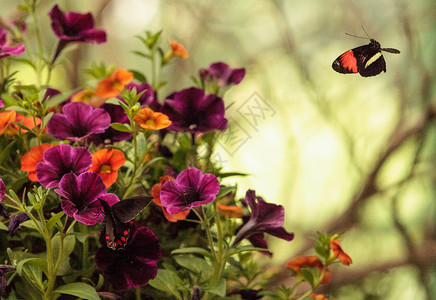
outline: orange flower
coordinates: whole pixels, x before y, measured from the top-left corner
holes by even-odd
[[[98,97],[105,98],[109,98],[114,97],[120,93],[124,88],[125,85],[133,79],[133,73],[129,72],[125,69],[118,69],[111,75],[105,79],[98,82],[95,93]]]
[[[322,294],[316,294],[312,293],[311,295],[310,293],[310,297],[311,297],[315,300],[328,300],[328,298]]]
[[[172,50],[172,55],[177,56],[184,58],[186,58],[188,57],[188,53],[184,46],[179,43],[175,41],[173,41],[170,43]]]
[[[23,155],[21,159],[21,170],[27,172],[28,172],[28,176],[31,181],[38,181],[36,174],[36,165],[43,160],[43,155],[45,151],[54,146],[45,142],[44,144],[32,147],[30,151]]]
[[[110,186],[116,181],[118,174],[118,169],[123,166],[126,160],[123,152],[119,150],[115,149],[102,149],[92,154],[93,164],[88,171],[93,171],[97,173],[101,176],[106,187]]]
[[[21,128],[15,124],[9,122],[12,121],[20,122],[24,125],[31,129],[32,129],[36,126],[40,125],[42,119],[35,117],[35,119],[32,117],[26,117],[21,115],[14,111],[7,110],[0,113],[0,135],[7,134],[11,136],[15,134],[19,130],[24,133],[28,131]]]
[[[96,108],[102,105],[106,100],[105,98],[101,98],[97,96],[96,96],[94,91],[88,88],[87,88],[78,92],[71,96],[71,102],[83,102],[90,105],[95,108]]]
[[[333,252],[333,255],[338,258],[339,258],[342,264],[347,266],[351,264],[352,263],[352,259],[351,258],[348,254],[344,252],[340,246],[340,242],[338,240],[332,239],[334,240],[330,240],[330,247]]]
[[[172,122],[168,119],[168,116],[162,113],[158,112],[154,112],[149,108],[144,108],[139,110],[137,114],[133,117],[133,120],[141,127],[146,129],[159,130],[167,127],[171,125]]]
[[[235,206],[231,206],[223,205],[218,203],[217,205],[218,213],[223,216],[228,216],[234,218],[241,218],[244,216],[244,212],[242,207]]]
[[[306,267],[310,268],[315,267],[317,267],[320,273],[322,272],[324,267],[322,263],[317,256],[302,256],[294,258],[286,263],[286,267],[293,270],[294,271],[299,274],[301,272],[301,268]],[[326,283],[330,281],[331,279],[331,274],[328,268],[325,271],[323,279],[322,278],[321,283]]]
[[[163,184],[168,181],[172,180],[176,180],[173,177],[169,176],[162,176],[164,177],[160,177],[160,182],[155,184],[152,188],[151,191],[151,195],[153,198],[153,202],[157,205],[162,207],[162,210],[166,219],[170,222],[176,222],[180,220],[185,220],[190,211],[191,210],[188,210],[182,211],[176,214],[169,214],[166,209],[166,208],[162,206],[160,198],[160,192]]]
[[[13,111],[7,111],[9,110],[0,113],[0,135],[7,134],[11,136],[15,134],[16,132],[15,128],[12,123],[8,123],[11,121],[15,121],[17,112]]]

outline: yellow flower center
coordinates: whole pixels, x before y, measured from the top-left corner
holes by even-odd
[[[149,119],[144,123],[147,125],[153,127],[157,124],[156,123],[154,119]]]
[[[112,171],[111,167],[109,167],[111,166],[107,164],[103,164],[100,166],[99,173],[102,174],[107,173],[111,173]]]

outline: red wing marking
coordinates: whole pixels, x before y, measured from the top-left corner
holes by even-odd
[[[357,73],[358,71],[357,59],[356,58],[354,55],[352,50],[350,50],[346,52],[339,57],[341,64],[341,66],[345,69],[350,70],[354,73]]]

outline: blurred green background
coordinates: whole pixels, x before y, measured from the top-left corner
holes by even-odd
[[[289,283],[290,272],[284,269],[284,262],[297,255],[310,254],[311,238],[316,236],[316,230],[343,233],[342,246],[353,259],[352,266],[332,268],[332,281],[322,290],[333,299],[436,299],[436,272],[435,137],[436,2],[426,0],[406,1],[344,0],[302,1],[268,0],[201,1],[151,0],[84,0],[56,1],[64,11],[92,12],[97,19],[97,28],[106,29],[108,42],[100,45],[79,45],[68,54],[65,64],[56,69],[51,86],[64,90],[72,89],[83,83],[78,79],[91,62],[144,71],[150,70],[149,64],[131,52],[142,47],[134,35],[142,35],[145,30],[157,31],[163,29],[163,42],[178,41],[189,51],[189,58],[176,62],[163,73],[169,84],[158,94],[161,101],[172,92],[192,85],[191,76],[211,63],[223,60],[232,67],[246,67],[247,74],[242,83],[232,88],[224,97],[226,105],[233,104],[226,113],[230,130],[222,136],[214,158],[228,171],[247,172],[252,176],[237,180],[241,198],[249,187],[269,201],[286,207],[285,228],[297,234],[295,240],[289,243],[273,238],[269,239],[275,257],[271,260],[263,259],[282,275],[276,278],[276,285]],[[341,53],[370,41],[346,36],[344,32],[365,37],[362,27],[383,46],[401,49],[400,55],[385,53],[387,72],[374,77],[364,78],[358,75],[343,75],[332,70],[331,64]],[[58,40],[51,31],[47,14],[55,1],[40,1],[39,21],[47,31],[45,48],[50,54]],[[1,16],[6,19],[18,16],[14,8],[19,1],[1,0],[0,5]],[[35,80],[31,70],[22,70],[22,82],[30,84]]]

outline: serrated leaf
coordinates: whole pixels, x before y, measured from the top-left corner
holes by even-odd
[[[110,126],[114,129],[118,131],[131,133],[132,131],[130,127],[131,126],[126,124],[120,123],[112,123]]]
[[[181,285],[181,280],[174,271],[159,269],[157,275],[154,279],[149,281],[149,285],[156,289],[169,293],[173,295],[178,299],[182,300],[182,297],[180,293],[177,289],[178,288],[176,287]]]
[[[74,282],[76,283],[71,283],[60,287],[53,291],[55,293],[66,294],[71,295],[85,299],[92,300],[99,300],[100,298],[98,294],[94,288],[88,284],[80,282]]]
[[[210,252],[202,248],[198,247],[187,247],[189,248],[185,248],[177,249],[171,252],[172,255],[181,254],[199,254],[205,257],[211,257],[211,256]]]

